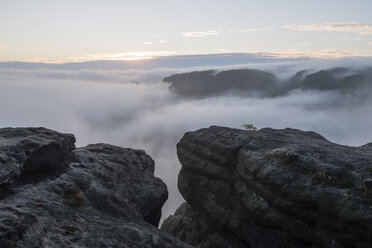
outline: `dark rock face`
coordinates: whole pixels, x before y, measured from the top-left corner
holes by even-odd
[[[74,145],[75,139],[73,135],[65,134],[42,128],[0,128],[0,247],[142,247],[190,247],[177,239],[157,229],[161,213],[161,208],[167,197],[166,185],[158,178],[154,177],[154,162],[143,150],[127,149],[106,144],[96,144],[76,149]]]
[[[165,220],[162,229],[188,243],[198,247],[249,247],[254,248],[283,247],[332,247],[337,248],[372,247],[372,146],[368,144],[360,147],[349,147],[332,143],[316,133],[291,129],[277,130],[267,128],[256,131],[248,131],[219,127],[211,127],[193,132],[186,133],[177,146],[177,151],[182,167],[179,177],[178,188],[188,204],[182,205],[174,215]]]
[[[62,134],[42,128],[34,129],[22,129],[4,128],[0,130],[0,162],[1,166],[0,175],[0,185],[4,185],[11,184],[21,176],[28,177],[29,181],[35,181],[44,175],[53,175],[66,170],[67,168],[65,161],[68,161],[72,154],[71,152],[75,147],[74,143],[76,138],[72,135]]]
[[[196,211],[194,211],[188,203],[183,203],[177,210],[175,214],[164,221],[162,225],[161,229],[175,236],[187,243],[196,247],[230,248],[247,247],[245,242],[236,237],[230,230],[220,225],[215,225],[213,221],[208,219],[202,214]]]

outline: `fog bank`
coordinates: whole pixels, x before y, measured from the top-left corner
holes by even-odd
[[[221,125],[238,128],[244,123],[251,123],[260,128],[266,127],[279,128],[288,127],[314,131],[337,143],[356,146],[372,141],[372,117],[370,113],[372,109],[371,91],[363,89],[352,94],[346,94],[338,90],[323,90],[316,87],[296,88],[282,95],[267,97],[246,97],[230,92],[206,98],[186,98],[178,96],[168,89],[169,85],[161,82],[162,78],[176,73],[208,68],[189,67],[191,68],[162,68],[127,70],[114,69],[96,70],[85,69],[79,70],[36,68],[29,69],[19,68],[0,68],[0,127],[33,126],[42,126],[63,132],[74,133],[77,138],[77,147],[92,143],[103,142],[126,147],[145,149],[155,160],[156,174],[166,182],[170,191],[169,199],[163,210],[163,217],[173,213],[182,201],[177,189],[177,176],[180,166],[176,154],[176,144],[184,132],[214,125]],[[277,78],[290,78],[298,71],[304,69],[313,73],[320,69],[328,69],[343,66],[349,68],[345,62],[336,61],[317,63],[310,61],[296,63],[292,61],[272,64],[251,64],[247,67],[240,65],[229,65],[210,69],[223,70],[241,68],[257,69],[269,71]],[[353,67],[364,68],[369,64],[362,60]],[[140,83],[129,83],[134,80]]]

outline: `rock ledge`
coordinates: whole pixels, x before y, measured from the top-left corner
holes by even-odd
[[[157,228],[160,219],[161,209],[168,196],[166,185],[158,178],[154,177],[154,161],[142,150],[129,149],[106,144],[95,144],[75,149],[75,136],[68,134],[63,134],[43,128],[2,128],[0,132],[0,247],[36,247],[121,247],[125,248],[182,247],[191,247]]]
[[[368,144],[360,147],[351,147],[334,144],[318,134],[292,129],[277,130],[266,128],[256,131],[247,131],[213,126],[208,128],[186,133],[177,146],[177,153],[182,166],[178,179],[178,188],[187,202],[163,223],[162,229],[188,243],[197,247],[247,247],[251,248],[286,247],[341,247],[345,248],[358,247],[371,247],[372,241],[372,146]]]

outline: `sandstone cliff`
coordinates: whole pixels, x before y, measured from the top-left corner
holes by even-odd
[[[351,147],[335,144],[313,132],[305,132],[293,129],[276,130],[267,128],[256,131],[248,131],[219,127],[211,127],[193,132],[186,133],[177,146],[177,151],[182,167],[178,180],[178,187],[186,202],[162,224],[162,229],[188,243],[197,247],[245,247],[249,248],[288,247],[371,247],[372,241],[372,143],[359,147]]]
[[[0,248],[23,247],[121,247],[125,248],[182,247],[186,248],[190,246],[157,229],[162,207],[168,196],[166,185],[158,178],[154,177],[154,161],[142,150],[127,149],[106,144],[96,144],[76,149],[74,135],[64,134],[43,128],[5,128],[0,130]]]
[[[182,166],[179,176],[179,189],[186,201],[175,213],[164,221],[161,231],[157,228],[163,204],[167,198],[167,188],[159,178],[154,177],[154,161],[143,151],[103,144],[95,144],[76,149],[74,135],[60,133],[43,128],[0,128],[0,247],[149,247],[268,248],[296,247],[315,248],[371,248],[372,239],[372,143],[359,147],[349,147],[332,143],[316,133],[290,129],[278,130],[266,128],[258,131],[249,131],[219,127],[211,127],[186,133],[177,146],[177,153]]]

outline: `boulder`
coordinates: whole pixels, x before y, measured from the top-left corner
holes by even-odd
[[[181,206],[174,215],[167,218],[162,225],[162,229],[188,243],[197,247],[247,247],[251,248],[318,247],[348,248],[357,247],[364,248],[371,247],[372,241],[372,143],[358,147],[352,147],[335,144],[318,134],[289,128],[281,130],[266,128],[256,131],[249,131],[213,126],[208,128],[186,133],[177,145],[177,153],[182,166],[178,180],[178,187],[187,203]]]
[[[161,209],[168,196],[166,185],[158,178],[154,176],[154,161],[142,150],[123,148],[106,144],[95,144],[76,149],[74,135],[64,134],[43,128],[0,128],[0,247],[129,247],[152,247],[191,247],[157,228],[161,214]]]

